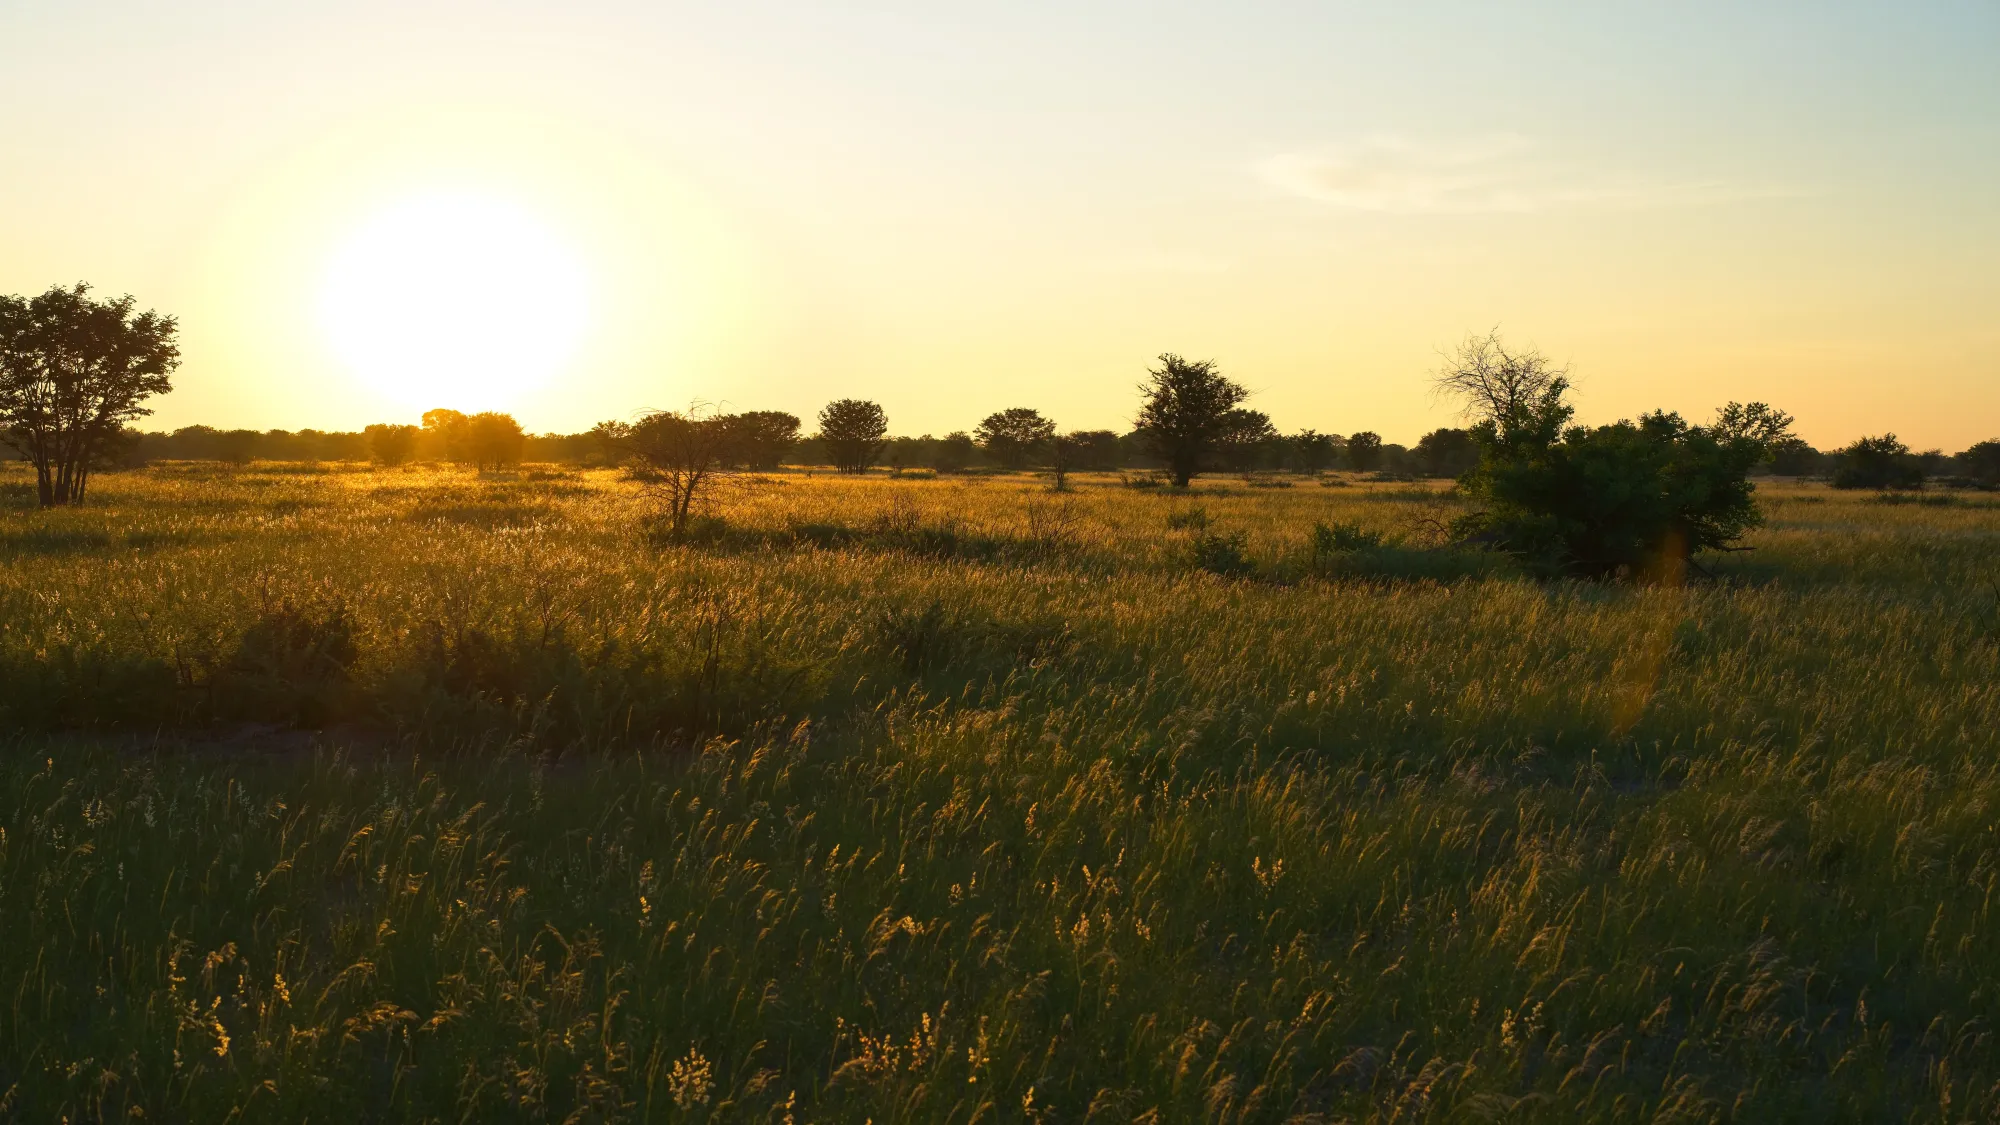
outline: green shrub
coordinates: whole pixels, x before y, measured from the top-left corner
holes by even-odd
[[[1243,532],[1223,533],[1203,531],[1194,537],[1188,547],[1192,565],[1197,569],[1224,577],[1243,577],[1253,572],[1254,566],[1247,556],[1247,534]]]
[[[1312,531],[1311,546],[1314,556],[1326,556],[1335,554],[1380,548],[1386,544],[1385,536],[1379,531],[1364,529],[1357,524],[1344,522],[1331,525],[1316,523]]]

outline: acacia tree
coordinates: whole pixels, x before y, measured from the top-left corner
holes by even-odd
[[[723,415],[730,440],[726,456],[730,463],[764,471],[777,469],[782,458],[797,443],[801,422],[797,416],[781,411],[752,411],[734,415]]]
[[[1056,425],[1033,408],[1011,408],[986,416],[975,429],[974,435],[985,450],[999,465],[1009,470],[1021,470],[1029,458],[1044,448],[1055,437]]]
[[[1338,450],[1337,435],[1325,435],[1309,427],[1301,430],[1289,440],[1290,451],[1296,468],[1302,473],[1317,476],[1332,464]]]
[[[1383,442],[1379,434],[1371,431],[1362,431],[1351,435],[1346,439],[1345,448],[1349,462],[1356,471],[1371,472],[1378,468],[1382,462]]]
[[[144,400],[171,390],[170,373],[179,365],[176,319],[152,312],[135,313],[133,296],[104,301],[90,299],[88,286],[80,282],[71,288],[53,287],[34,299],[0,295],[0,438],[23,454],[36,468],[38,500],[42,508],[82,503],[92,468],[119,448],[125,424],[151,413]]]
[[[698,404],[685,412],[659,411],[646,414],[634,423],[602,422],[592,431],[626,456],[628,472],[665,504],[669,533],[676,537],[685,536],[692,513],[706,498],[715,482],[730,469],[733,444],[738,436],[733,417]]]
[[[525,452],[526,435],[518,421],[509,414],[497,412],[482,412],[465,419],[464,452],[477,470],[519,464]]]
[[[1175,487],[1187,487],[1192,478],[1210,467],[1222,445],[1234,434],[1236,419],[1231,415],[1250,394],[1246,389],[1222,375],[1213,361],[1189,361],[1171,352],[1159,356],[1160,367],[1148,370],[1148,380],[1139,386],[1143,401],[1135,426],[1146,449],[1166,463]]]
[[[840,472],[864,473],[881,456],[888,428],[886,414],[880,405],[870,401],[854,399],[842,399],[829,403],[818,416],[820,436]]]

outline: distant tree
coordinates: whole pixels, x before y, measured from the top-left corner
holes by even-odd
[[[129,422],[152,412],[143,401],[171,389],[170,373],[178,366],[177,321],[154,312],[136,313],[132,296],[104,301],[90,299],[88,285],[79,283],[70,288],[54,287],[32,299],[0,295],[0,439],[20,452],[35,467],[38,501],[43,508],[82,503],[92,469],[107,462]]]
[[[467,458],[480,470],[518,464],[522,459],[526,443],[526,435],[516,419],[509,414],[494,412],[481,412],[467,418],[464,442]]]
[[[1216,458],[1221,467],[1237,472],[1249,472],[1262,466],[1275,443],[1279,440],[1277,432],[1265,412],[1241,408],[1230,410],[1225,416],[1225,432],[1216,449]]]
[[[691,516],[728,468],[737,434],[732,418],[697,404],[686,412],[661,411],[647,414],[633,424],[601,423],[593,432],[602,433],[627,455],[628,470],[650,491],[664,502],[670,535],[685,536]]]
[[[801,421],[797,416],[781,411],[752,411],[733,415],[717,415],[724,418],[729,440],[726,455],[730,463],[761,471],[777,470],[783,457],[798,444]]]
[[[1922,462],[1891,432],[1879,437],[1862,437],[1840,453],[1841,463],[1832,476],[1832,486],[1839,489],[1915,489],[1923,487],[1925,474]]]
[[[988,455],[999,465],[1010,470],[1019,470],[1055,436],[1056,424],[1046,419],[1036,410],[1029,408],[1012,408],[986,416],[976,428],[974,435]]]
[[[1723,440],[1746,438],[1759,443],[1768,454],[1774,452],[1779,442],[1792,439],[1790,429],[1795,420],[1791,415],[1761,402],[1745,404],[1731,401],[1719,409],[1716,420],[1709,428],[1714,435]]]
[[[1075,467],[1077,450],[1069,436],[1059,434],[1050,438],[1045,445],[1048,464],[1053,476],[1053,491],[1064,492],[1069,490],[1067,476]]]
[[[1778,475],[1800,477],[1823,473],[1829,457],[1798,437],[1788,437],[1773,444],[1771,458],[1771,471]]]
[[[1346,441],[1347,458],[1352,468],[1361,472],[1370,472],[1379,468],[1382,462],[1383,444],[1381,437],[1372,431],[1364,431],[1350,435]]]
[[[469,417],[456,410],[439,408],[425,412],[421,418],[421,433],[429,438],[434,453],[442,455],[445,460],[461,464],[470,462],[471,458],[467,443]]]
[[[1977,443],[1955,457],[1959,471],[1966,477],[1986,487],[2000,486],[2000,438]]]
[[[931,451],[931,463],[933,468],[940,472],[953,473],[964,471],[970,464],[976,449],[975,441],[970,435],[962,431],[955,431],[936,441]]]
[[[397,424],[372,424],[365,428],[371,459],[379,465],[386,467],[400,466],[409,460],[414,449],[420,430],[417,426]]]
[[[1301,430],[1289,439],[1292,464],[1299,472],[1315,476],[1323,472],[1333,464],[1340,448],[1334,435],[1326,435],[1309,428]]]
[[[1169,352],[1159,357],[1160,367],[1148,370],[1148,380],[1139,387],[1144,400],[1135,423],[1146,449],[1165,463],[1175,486],[1185,488],[1196,475],[1210,468],[1222,446],[1232,434],[1231,414],[1250,394],[1245,388],[1221,375],[1214,361],[1190,361]]]
[[[253,460],[264,435],[255,430],[237,429],[221,432],[216,435],[216,444],[217,459],[231,465],[240,466],[248,465]]]
[[[1413,453],[1419,469],[1427,476],[1435,477],[1456,478],[1476,467],[1479,455],[1479,447],[1469,431],[1461,428],[1446,427],[1433,430],[1420,439]]]
[[[875,402],[853,399],[841,399],[828,404],[819,415],[819,436],[840,472],[863,473],[880,457],[888,427],[885,411]]]
[[[1110,430],[1088,430],[1069,433],[1066,437],[1072,448],[1074,467],[1080,471],[1108,471],[1118,468],[1120,463],[1120,443],[1118,434]]]

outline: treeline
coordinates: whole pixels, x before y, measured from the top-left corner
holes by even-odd
[[[1467,429],[1440,427],[1411,447],[1383,441],[1371,431],[1344,436],[1305,430],[1292,434],[1269,434],[1223,448],[1220,467],[1231,472],[1298,472],[1348,471],[1417,478],[1457,478],[1477,464],[1478,450]],[[1854,488],[1905,488],[1930,483],[1987,488],[2000,486],[2000,440],[1982,442],[1954,455],[1938,450],[1912,451],[1892,435],[1862,439],[1842,449],[1820,450],[1796,439],[1786,442],[1759,471],[1787,477],[1818,478]],[[384,461],[367,431],[222,430],[196,424],[169,432],[132,432],[118,467],[136,467],[155,461],[281,462]],[[947,434],[885,437],[877,464],[890,469],[925,469],[944,473],[1043,468],[1051,450],[1033,445],[1024,450],[981,440],[968,431]],[[1068,467],[1074,471],[1156,470],[1163,466],[1137,431],[1085,430],[1059,435],[1070,445]],[[600,428],[573,434],[523,434],[517,460],[588,467],[613,465],[621,459]],[[817,433],[778,439],[776,460],[745,458],[746,467],[833,466],[839,463],[827,440]],[[412,445],[401,461],[441,463],[457,460],[443,431],[411,425]],[[792,418],[780,412],[754,412]]]
[[[369,461],[379,459],[369,433],[353,431],[289,430],[223,430],[196,424],[167,432],[140,432],[132,434],[121,461],[134,466],[157,461],[214,461],[244,465],[252,461],[295,462]],[[519,460],[583,465],[591,462],[597,448],[591,434],[524,434]],[[444,432],[411,426],[416,438],[406,460],[425,462],[453,461]]]

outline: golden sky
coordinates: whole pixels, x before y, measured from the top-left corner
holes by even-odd
[[[1729,398],[1773,401],[1822,447],[1889,430],[1919,448],[2000,437],[2000,11],[1991,4],[1012,3],[510,3],[77,0],[0,6],[0,94],[11,108],[0,156],[0,293],[82,280],[182,318],[185,362],[152,424],[335,429],[416,417],[429,406],[508,409],[545,432],[702,400],[811,415],[830,397],[877,398],[900,434],[968,429],[993,409],[1033,405],[1072,429],[1127,426],[1145,364],[1162,350],[1218,360],[1284,429],[1375,430],[1398,442],[1453,420],[1426,382],[1441,347],[1488,327],[1574,365],[1586,422],[1664,406],[1700,419]]]

